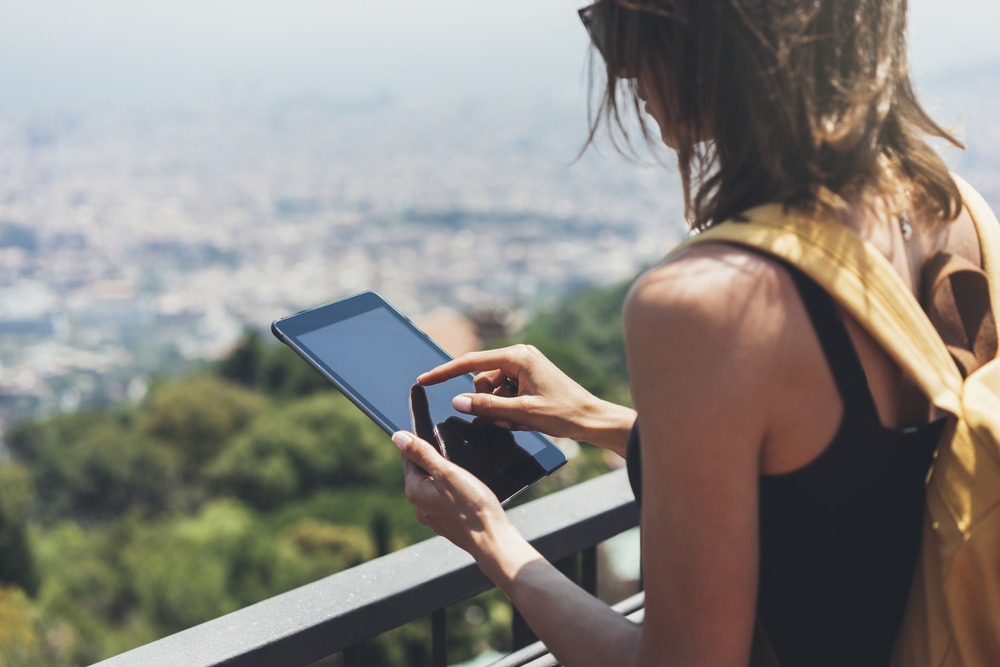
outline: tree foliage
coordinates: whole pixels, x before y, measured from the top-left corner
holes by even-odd
[[[30,547],[27,529],[27,511],[32,491],[30,475],[24,467],[12,462],[0,463],[0,587],[4,584],[17,586],[31,596],[37,592],[38,578]]]
[[[243,338],[219,364],[218,372],[221,377],[245,387],[255,389],[273,396],[291,397],[304,396],[318,392],[331,390],[328,381],[306,364],[289,348],[283,345],[264,345],[258,332],[249,329]]]
[[[201,375],[183,382],[166,385],[155,389],[140,421],[140,430],[161,439],[179,452],[189,469],[195,470],[209,461],[224,447],[228,440],[243,429],[267,408],[267,401],[261,396],[212,375]]]
[[[11,448],[30,469],[35,501],[41,518],[71,517],[80,521],[104,520],[114,517],[133,507],[147,515],[154,515],[174,506],[178,492],[178,456],[170,448],[110,415],[66,415],[42,424],[30,425],[14,432],[10,440]]]
[[[322,488],[372,485],[395,474],[398,458],[388,446],[386,434],[367,419],[358,420],[357,409],[339,394],[326,393],[316,395],[265,415],[229,443],[207,469],[206,474],[219,493],[238,497],[261,509],[273,509],[293,500],[303,498]]]

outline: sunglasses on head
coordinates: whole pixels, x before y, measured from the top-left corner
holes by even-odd
[[[578,10],[578,14],[592,42],[606,62],[608,55],[608,39],[606,25],[604,21],[600,19],[597,13],[597,3],[594,3]]]

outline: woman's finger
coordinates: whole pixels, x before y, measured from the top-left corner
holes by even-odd
[[[486,419],[491,421],[502,420],[512,424],[522,424],[531,420],[530,404],[532,396],[507,397],[489,393],[475,393],[473,394],[461,394],[452,399],[452,405],[456,411]]]
[[[498,370],[496,371],[489,371],[478,374],[474,379],[474,386],[476,393],[489,393],[501,397],[516,397],[518,394],[518,388],[516,383],[511,380],[502,372]]]
[[[427,479],[431,479],[429,474],[410,460],[406,455],[407,454],[401,452],[401,457],[403,464],[404,478],[409,479],[419,476],[420,480]]]
[[[503,386],[507,376],[498,370],[480,372],[474,379],[474,386],[477,393],[492,393],[498,388]]]
[[[419,376],[416,380],[423,385],[433,385],[464,374],[498,370],[509,377],[516,377],[520,369],[524,368],[527,356],[532,348],[526,345],[517,345],[512,347],[476,352],[471,352],[435,368]]]
[[[440,476],[442,472],[442,463],[448,463],[431,444],[406,431],[398,431],[392,435],[393,442],[407,459],[425,472],[425,474],[435,478]]]
[[[440,490],[437,483],[442,479],[439,471],[437,475],[430,474],[425,466],[434,467],[434,462],[432,457],[426,454],[425,448],[431,450],[435,456],[437,452],[429,444],[407,432],[400,432],[393,434],[393,440],[401,452],[404,468],[404,494],[408,501],[418,508],[417,520],[425,524],[426,516],[421,509],[435,503],[440,497]]]

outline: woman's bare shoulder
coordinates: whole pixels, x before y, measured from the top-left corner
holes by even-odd
[[[640,277],[631,289],[626,302],[626,319],[636,323],[669,320],[676,324],[679,317],[689,321],[691,325],[708,327],[722,334],[730,334],[736,331],[744,335],[751,334],[763,339],[774,336],[788,322],[781,314],[797,305],[797,293],[788,271],[780,261],[740,247],[721,243],[710,243],[692,247],[652,268]]]
[[[628,295],[624,312],[625,336],[636,408],[672,404],[692,418],[698,414],[697,402],[707,395],[728,406],[729,425],[738,425],[751,448],[760,444],[759,436],[769,429],[777,413],[775,406],[786,398],[784,389],[795,366],[816,353],[805,344],[810,324],[790,273],[782,263],[757,253],[725,244],[707,244],[694,247],[650,270],[637,281]],[[710,410],[702,416],[710,422],[713,418]],[[732,439],[739,437],[731,432],[725,436]]]

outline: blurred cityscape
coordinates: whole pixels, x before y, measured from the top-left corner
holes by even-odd
[[[5,421],[141,398],[151,376],[182,371],[224,352],[247,326],[265,330],[274,318],[363,290],[377,290],[409,317],[418,318],[444,306],[463,312],[486,309],[509,318],[549,303],[577,285],[621,281],[668,250],[681,236],[682,211],[674,175],[661,168],[635,168],[607,149],[574,162],[586,135],[585,105],[578,99],[485,99],[457,101],[407,98],[344,105],[318,99],[299,99],[264,105],[232,103],[185,110],[97,109],[75,112],[0,116],[0,418]]]
[[[574,162],[586,135],[585,99],[554,94],[519,98],[375,98],[359,104],[309,97],[267,103],[235,100],[192,108],[95,108],[56,112],[0,112],[0,428],[21,419],[142,398],[152,377],[185,371],[226,351],[246,327],[263,330],[277,317],[366,289],[376,290],[414,320],[445,307],[464,313],[487,311],[512,324],[584,284],[621,281],[666,253],[684,235],[683,209],[675,171],[655,166],[635,166],[615,154],[606,141]],[[949,164],[1000,207],[1000,128],[988,124],[1000,115],[1000,77],[994,67],[941,80],[922,91],[933,114],[947,124],[961,119],[969,152],[948,151]]]

